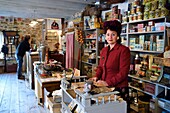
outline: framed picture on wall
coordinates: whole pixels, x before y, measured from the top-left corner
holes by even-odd
[[[61,20],[62,19],[56,19],[51,18],[47,19],[47,29],[54,29],[59,30],[57,29],[62,29]]]

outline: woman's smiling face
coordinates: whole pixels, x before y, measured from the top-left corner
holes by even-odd
[[[107,41],[109,45],[115,44],[116,43],[118,39],[117,40],[118,36],[116,31],[111,31],[109,28],[106,33],[106,41]]]

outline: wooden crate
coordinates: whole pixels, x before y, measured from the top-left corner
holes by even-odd
[[[49,108],[50,113],[61,113],[61,109],[60,111],[61,107],[61,103],[58,103],[54,102],[54,101],[52,97],[47,97],[48,108]]]
[[[0,74],[3,73],[4,73],[4,66],[1,66],[0,64]]]
[[[6,72],[10,73],[11,72],[16,72],[17,70],[17,64],[7,64],[6,68]]]

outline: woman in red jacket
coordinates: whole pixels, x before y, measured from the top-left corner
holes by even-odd
[[[121,37],[120,39],[121,29],[122,27],[120,22],[116,20],[112,20],[114,21],[106,21],[104,24],[104,29],[106,36],[106,40],[108,44],[108,46],[103,48],[101,51],[100,56],[100,60],[95,77],[92,78],[92,80],[96,81],[97,84],[101,86],[109,86],[114,87],[119,91],[121,96],[126,100],[127,100],[128,92],[128,74],[130,66],[130,52],[129,48],[121,44]]]

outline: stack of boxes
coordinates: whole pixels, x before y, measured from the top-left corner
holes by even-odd
[[[121,9],[118,9],[118,5],[114,6],[112,8],[112,20],[118,20],[122,21],[122,18]]]

